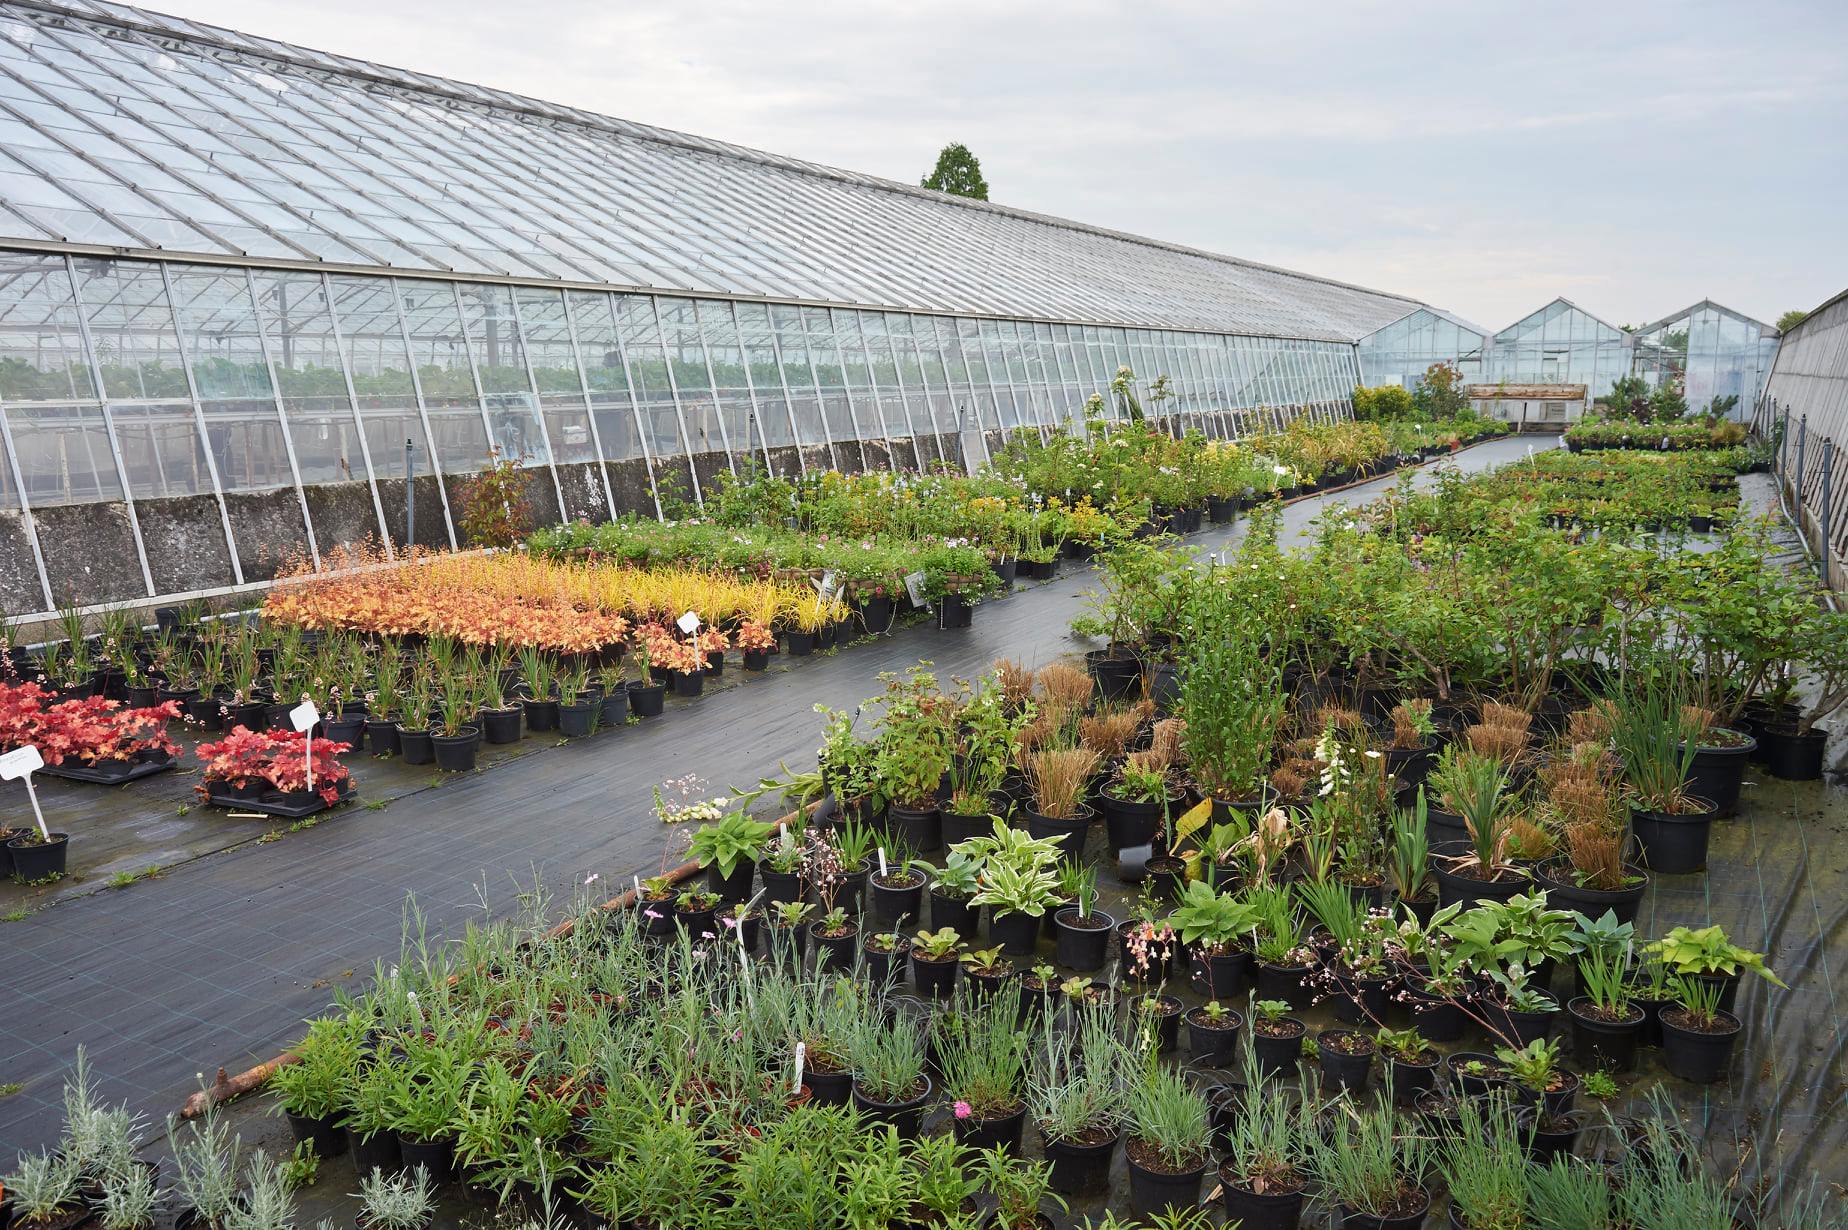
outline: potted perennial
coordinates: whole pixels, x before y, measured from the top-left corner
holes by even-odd
[[[1245,1230],[1297,1230],[1308,1183],[1303,1101],[1290,1096],[1284,1087],[1265,1080],[1254,1055],[1247,1054],[1244,1085],[1225,1137],[1225,1147],[1218,1174],[1224,1211]]]
[[[726,813],[715,822],[701,826],[692,837],[688,850],[695,862],[706,871],[709,887],[726,903],[740,903],[750,898],[758,862],[776,828],[774,824],[753,819],[740,809]]]
[[[1688,874],[1705,868],[1714,808],[1712,801],[1694,796],[1686,788],[1697,747],[1682,711],[1668,688],[1653,686],[1620,698],[1612,735],[1632,800],[1631,826],[1640,848],[1640,862],[1653,874]]]
[[[936,1066],[941,1078],[940,1096],[951,1105],[951,1130],[958,1142],[973,1149],[997,1148],[1012,1156],[1019,1153],[1026,1109],[1025,1090],[1027,1035],[1019,1028],[1020,990],[1017,982],[1010,982],[983,999],[963,1005],[959,1011],[940,1017]]]
[[[1054,839],[1035,838],[996,819],[991,834],[962,844],[957,850],[981,860],[980,885],[971,902],[974,906],[991,906],[990,934],[1008,953],[1021,955],[1033,952],[1044,914],[1059,901],[1057,867],[1060,855],[1058,844]]]
[[[1208,998],[1228,997],[1242,992],[1252,964],[1251,934],[1257,923],[1257,909],[1240,897],[1220,892],[1204,880],[1189,883],[1168,919],[1185,943],[1193,948],[1204,965]]]
[[[1162,1066],[1151,1052],[1131,1081],[1127,1094],[1125,1152],[1129,1168],[1131,1212],[1142,1218],[1167,1209],[1191,1209],[1199,1205],[1201,1181],[1209,1161],[1212,1131],[1207,1100],[1176,1070]]]
[[[1135,1071],[1133,1058],[1107,1007],[1077,1004],[1069,1031],[1059,1029],[1051,1012],[1045,1013],[1030,1059],[1027,1083],[1028,1107],[1051,1167],[1050,1183],[1056,1190],[1069,1195],[1097,1195],[1107,1187],[1111,1158],[1120,1137],[1129,1082]]]
[[[1056,952],[1058,963],[1066,968],[1088,972],[1101,969],[1106,959],[1110,937],[1117,921],[1112,915],[1095,909],[1097,868],[1087,866],[1081,869],[1076,887],[1076,905],[1059,909],[1054,916],[1056,931]]]
[[[1423,1184],[1430,1167],[1430,1145],[1421,1133],[1402,1131],[1393,1112],[1385,1106],[1337,1102],[1332,1121],[1322,1133],[1310,1133],[1306,1140],[1310,1165],[1326,1200],[1339,1211],[1342,1230],[1418,1230],[1430,1209],[1430,1196]]]
[[[962,942],[957,932],[947,926],[934,931],[920,931],[911,938],[910,959],[913,980],[919,995],[946,1000],[950,998],[960,961]]]

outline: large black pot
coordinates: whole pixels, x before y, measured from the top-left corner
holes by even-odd
[[[1108,650],[1094,650],[1087,653],[1087,668],[1095,681],[1100,696],[1106,700],[1117,701],[1129,699],[1138,695],[1142,688],[1143,678],[1141,662],[1133,657],[1111,657]]]
[[[952,812],[946,809],[939,812],[940,842],[945,846],[951,846],[992,832],[993,817],[987,812],[977,814]]]
[[[1078,908],[1072,907],[1057,911],[1054,917],[1056,932],[1056,960],[1058,965],[1075,971],[1089,972],[1101,969],[1106,961],[1109,945],[1117,920],[1109,914],[1093,909],[1081,926]]]
[[[918,1135],[924,1109],[931,1095],[933,1087],[929,1075],[922,1078],[923,1091],[912,1098],[901,1102],[887,1102],[866,1096],[856,1080],[852,1089],[852,1105],[875,1122],[892,1125],[901,1139],[915,1139]]]
[[[523,702],[526,726],[530,732],[537,733],[556,730],[558,718],[558,702],[554,700],[529,700]]]
[[[398,754],[401,750],[398,723],[394,720],[385,719],[381,720],[368,720],[365,724],[366,742],[372,755],[378,757]]]
[[[686,672],[679,672],[673,675],[673,694],[678,697],[687,698],[696,697],[703,694],[704,681],[707,673],[704,669]]]
[[[868,879],[873,918],[884,927],[890,927],[903,920],[905,925],[914,929],[922,926],[921,900],[925,885],[923,874],[914,869],[910,873],[913,882],[894,886],[883,885],[877,872]]]
[[[1547,892],[1550,903],[1560,908],[1576,910],[1593,919],[1600,918],[1608,910],[1621,922],[1634,923],[1640,903],[1648,888],[1648,878],[1643,869],[1631,864],[1625,864],[1625,871],[1636,877],[1636,882],[1628,887],[1614,890],[1602,890],[1582,887],[1573,882],[1569,865],[1546,864],[1535,870],[1535,879]]]
[[[285,1113],[295,1141],[309,1143],[316,1154],[323,1159],[342,1155],[348,1147],[347,1133],[332,1116],[321,1118],[306,1117],[290,1112]]]
[[[441,771],[458,772],[475,770],[480,740],[479,728],[465,725],[457,735],[431,735],[435,764]]]
[[[989,938],[1011,956],[1031,954],[1035,949],[1042,924],[1041,917],[1009,911],[995,913],[989,920]]]
[[[1685,788],[1691,793],[1714,802],[1716,818],[1732,817],[1736,812],[1745,766],[1758,749],[1757,740],[1741,732],[1731,731],[1742,743],[1697,746]]]
[[[1639,845],[1639,863],[1654,874],[1690,874],[1705,868],[1714,813],[1710,805],[1704,810],[1687,814],[1673,814],[1637,809],[1632,811],[1631,826]],[[1709,803],[1697,798],[1695,803]]]
[[[793,657],[806,656],[812,655],[815,650],[817,642],[817,635],[812,632],[791,629],[787,634],[788,653]]]
[[[559,723],[558,728],[560,735],[569,738],[581,738],[589,736],[595,728],[601,702],[599,698],[587,697],[571,703],[560,703],[558,715]]]
[[[327,717],[321,722],[317,737],[333,743],[344,744],[350,750],[356,749],[361,743],[366,725],[366,719],[364,715],[343,716],[337,717]]]
[[[1230,1224],[1237,1224],[1244,1230],[1297,1230],[1306,1193],[1300,1187],[1297,1191],[1258,1194],[1238,1185],[1232,1176],[1229,1163],[1220,1169],[1221,1199]]]
[[[50,877],[65,875],[68,850],[68,835],[61,832],[52,832],[49,840],[28,844],[25,836],[11,838],[6,845],[11,856],[14,879],[24,883],[31,883],[45,880]]]
[[[426,765],[434,763],[435,754],[432,735],[428,729],[409,730],[401,728],[399,732],[399,744],[402,763],[408,766]]]
[[[367,1137],[350,1126],[346,1131],[355,1169],[359,1174],[369,1175],[375,1168],[391,1175],[401,1168],[401,1153],[397,1135],[388,1131],[381,1131]]]
[[[1108,843],[1113,853],[1126,848],[1149,844],[1160,829],[1163,817],[1164,804],[1157,802],[1152,803],[1129,801],[1115,798],[1107,788],[1099,793],[1100,807],[1104,820]],[[1167,805],[1171,807],[1179,806],[1183,800],[1178,796]]]
[[[629,693],[626,685],[619,685],[607,690],[601,698],[598,719],[599,726],[603,728],[618,728],[626,723],[629,715]]]
[[[1488,881],[1459,874],[1451,870],[1447,859],[1470,852],[1468,847],[1457,842],[1446,848],[1433,848],[1431,864],[1433,874],[1438,883],[1440,908],[1459,902],[1467,909],[1479,901],[1504,902],[1532,888],[1527,876],[1504,870],[1502,880]]]
[[[776,871],[764,865],[760,870],[765,890],[766,904],[772,906],[777,904],[801,901],[805,899],[806,889],[800,871],[790,872]]]
[[[861,625],[868,634],[879,635],[889,630],[895,618],[895,610],[893,598],[881,595],[867,599],[860,608],[858,614]]]
[[[925,960],[914,945],[910,957],[913,983],[919,995],[928,998],[947,1000],[951,997],[959,965],[956,959],[940,961]]]
[[[978,1151],[998,1147],[1012,1156],[1020,1156],[1025,1116],[1024,1105],[1011,1113],[994,1119],[960,1118],[951,1117],[952,1134],[958,1143],[969,1149]]]
[[[1048,1139],[1044,1141],[1044,1155],[1050,1166],[1049,1182],[1054,1190],[1066,1195],[1098,1195],[1108,1188],[1111,1157],[1120,1138],[1114,1134],[1103,1140],[1091,1143]]]
[[[708,888],[718,894],[723,902],[731,904],[743,903],[750,898],[757,864],[750,859],[740,858],[729,876],[723,874],[716,860],[705,868]]]
[[[967,897],[951,896],[940,893],[934,885],[929,893],[930,905],[930,924],[933,929],[952,928],[964,939],[972,938],[979,924],[980,907],[972,905]]]
[[[1721,1032],[1703,1033],[1685,1028],[1671,1019],[1673,1009],[1665,1010],[1660,1020],[1663,1037],[1662,1056],[1664,1065],[1671,1075],[1698,1084],[1713,1084],[1725,1077],[1736,1041],[1742,1031],[1741,1021],[1729,1013],[1721,1012],[1718,1022],[1723,1028]]]
[[[628,689],[628,697],[631,711],[638,717],[659,717],[664,711],[666,684],[659,682],[650,684],[631,683]]]
[[[1799,734],[1795,725],[1772,723],[1761,728],[1757,736],[1761,758],[1768,772],[1779,779],[1804,781],[1820,779],[1827,734],[1823,731],[1815,729]]]
[[[1281,1000],[1289,1004],[1292,1010],[1305,1010],[1312,1004],[1315,996],[1313,988],[1304,984],[1314,968],[1275,965],[1259,960],[1257,964],[1257,997],[1261,1000]]]
[[[523,708],[517,704],[500,709],[481,709],[477,715],[483,739],[487,744],[502,745],[518,742],[522,733]]]
[[[1571,1026],[1574,1060],[1586,1070],[1611,1069],[1622,1072],[1631,1072],[1635,1068],[1636,1053],[1645,1019],[1643,1010],[1632,1005],[1632,1019],[1614,1023],[1587,1014],[1592,1002],[1587,997],[1577,997],[1566,1005]]]
[[[1294,1074],[1302,1054],[1302,1044],[1306,1029],[1298,1020],[1298,1032],[1285,1036],[1276,1036],[1254,1031],[1250,1042],[1261,1073],[1268,1075],[1281,1074],[1287,1076]]]
[[[965,629],[972,626],[973,606],[967,599],[960,595],[946,595],[937,603],[937,625],[940,630]]]
[[[1199,1205],[1201,1183],[1207,1164],[1204,1158],[1197,1167],[1180,1173],[1145,1168],[1131,1154],[1127,1158],[1130,1182],[1130,1207],[1135,1216],[1145,1219],[1170,1208],[1181,1211],[1191,1210]]]
[[[1095,813],[1088,804],[1080,804],[1078,814],[1070,819],[1047,816],[1030,806],[1025,809],[1027,832],[1034,838],[1057,838],[1062,857],[1077,862],[1082,860],[1085,839]]]
[[[921,854],[937,850],[943,843],[943,829],[940,810],[934,807],[926,808],[903,807],[895,803],[889,807],[888,815],[893,834],[905,842],[913,852]]]

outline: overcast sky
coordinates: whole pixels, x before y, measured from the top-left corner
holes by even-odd
[[[832,3],[815,0],[496,0],[148,0],[148,6],[209,22],[914,183],[947,141],[962,140],[979,155],[995,201],[1414,295],[1497,330],[1560,294],[1614,323],[1642,324],[1708,297],[1770,322],[1788,307],[1812,308],[1848,283],[1848,3],[1428,0],[1266,3],[1009,3],[1004,0]]]

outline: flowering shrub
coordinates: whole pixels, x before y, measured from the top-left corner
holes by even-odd
[[[128,760],[145,753],[179,754],[179,746],[166,731],[166,722],[180,717],[178,703],[171,701],[144,708],[124,709],[119,702],[98,696],[47,704],[52,695],[30,682],[14,685],[0,685],[0,751],[31,744],[37,746],[46,764],[56,766],[71,757],[87,765],[116,760]]]
[[[305,734],[294,731],[251,731],[239,724],[220,741],[200,743],[194,752],[204,764],[205,783],[220,782],[239,787],[261,780],[279,792],[292,793],[308,789],[308,760],[312,757],[313,790],[328,806],[338,801],[351,774],[336,757],[350,749],[347,744],[321,738],[304,749]],[[209,794],[207,787],[201,787],[200,794]]]

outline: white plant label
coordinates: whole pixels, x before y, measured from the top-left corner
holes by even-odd
[[[0,780],[24,780],[36,823],[45,842],[50,842],[50,835],[37,798],[31,774],[44,765],[42,755],[36,747],[28,744],[12,750],[0,756]]]
[[[914,608],[921,608],[927,605],[924,593],[924,586],[926,582],[926,575],[921,571],[916,571],[905,576],[904,581],[908,596]]]
[[[880,846],[877,851],[878,855],[879,873],[882,878],[886,877],[888,873],[887,857],[883,846]]]
[[[688,610],[677,621],[677,625],[682,632],[689,636],[696,634],[701,624],[700,618],[694,611]]]
[[[307,699],[290,711],[290,719],[295,730],[304,734],[304,763],[306,788],[310,791],[314,789],[312,759],[312,729],[321,717],[312,699]]]
[[[800,1041],[796,1043],[794,1059],[794,1091],[799,1092],[803,1084],[806,1055],[806,1044]]]

